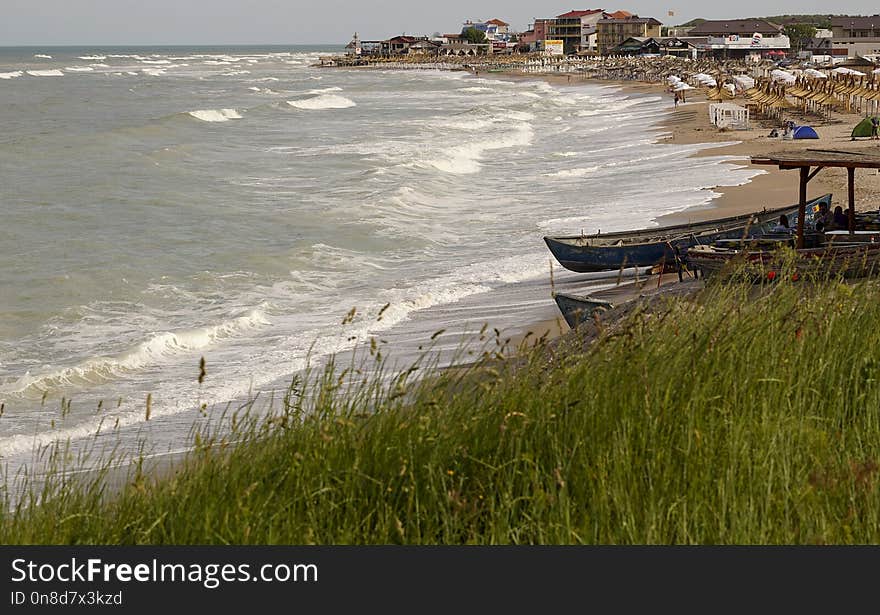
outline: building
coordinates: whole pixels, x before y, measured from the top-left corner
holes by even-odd
[[[832,47],[836,50],[846,50],[847,56],[853,58],[867,55],[880,54],[880,14],[871,16],[846,16],[832,17]]]
[[[708,37],[665,37],[661,38],[645,37],[630,37],[611,50],[611,55],[645,56],[643,55],[671,55],[695,59],[704,53],[708,43]]]
[[[606,15],[602,9],[592,9],[590,10],[573,10],[560,15],[553,19],[547,20],[547,30],[545,40],[559,40],[563,41],[564,54],[595,52],[597,48],[596,23]]]
[[[626,17],[610,17],[597,20],[597,42],[598,54],[607,55],[611,53],[613,49],[621,44],[630,37],[643,38],[661,38],[661,22],[651,17],[642,18],[637,15],[630,15]]]
[[[497,35],[503,36],[507,36],[511,34],[509,28],[509,24],[508,23],[498,19],[491,19],[485,23],[490,26],[494,26],[496,31]]]
[[[762,57],[779,56],[790,51],[790,39],[785,35],[783,26],[766,20],[750,19],[746,20],[712,20],[701,23],[690,30],[689,37],[706,37],[708,41],[706,47],[706,54],[716,58],[743,59],[747,58],[758,59]]]
[[[462,31],[473,28],[484,34],[489,42],[509,42],[513,36],[509,28],[509,24],[499,19],[492,19],[487,21],[466,21],[463,25]]]
[[[536,19],[534,24],[530,25],[529,29],[519,35],[519,46],[522,51],[536,51],[542,48],[543,41],[547,39],[548,23],[553,20],[545,19]]]
[[[649,37],[630,37],[611,50],[611,54],[616,55],[636,56],[649,55],[661,55],[661,49],[660,42],[656,39]]]
[[[397,36],[382,42],[382,53],[385,55],[402,55],[408,53],[410,45],[418,41],[417,37],[410,36],[405,36]]]

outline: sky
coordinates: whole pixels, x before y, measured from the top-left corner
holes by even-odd
[[[356,30],[363,39],[385,38],[398,34],[425,34],[459,32],[463,21],[500,18],[522,31],[536,17],[551,17],[573,9],[602,8],[609,11],[623,9],[673,25],[698,17],[717,19],[791,13],[826,13],[830,10],[840,14],[878,14],[878,0],[845,0],[840,3],[821,2],[817,0],[744,0],[734,3],[718,3],[701,0],[619,0],[620,4],[577,6],[570,0],[466,0],[443,0],[429,3],[416,0],[17,0],[0,0],[0,46],[49,45],[92,45],[347,44]]]

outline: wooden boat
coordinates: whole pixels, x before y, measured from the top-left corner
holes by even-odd
[[[840,242],[822,246],[795,250],[793,260],[777,250],[762,249],[754,250],[746,249],[740,250],[710,246],[698,246],[688,252],[688,266],[708,278],[723,273],[739,272],[757,282],[763,280],[773,281],[784,274],[803,276],[864,277],[880,273],[880,243],[848,242]]]
[[[774,280],[783,275],[799,276],[804,275],[859,277],[880,274],[880,232],[873,230],[874,222],[865,215],[857,216],[855,211],[854,174],[856,168],[880,169],[880,156],[869,151],[853,152],[835,150],[809,149],[803,151],[778,153],[752,158],[752,164],[773,164],[784,170],[800,169],[800,198],[799,213],[810,211],[806,196],[808,182],[823,168],[846,168],[848,173],[849,229],[829,232],[809,232],[802,217],[798,225],[794,252],[785,253],[766,245],[751,245],[745,239],[740,246],[697,246],[688,250],[687,259],[689,267],[699,271],[706,277],[721,273],[742,275],[757,280]],[[764,239],[769,244],[770,236]]]
[[[545,242],[557,261],[565,268],[580,273],[637,266],[651,266],[661,263],[672,264],[685,257],[687,250],[693,246],[711,243],[718,239],[731,238],[741,238],[746,232],[750,235],[760,235],[769,231],[784,213],[792,222],[797,215],[799,204],[748,214],[712,220],[706,222],[601,234],[561,237],[544,237]],[[807,216],[811,215],[813,207],[824,201],[830,205],[831,195],[827,194],[808,203]]]
[[[559,293],[555,293],[554,298],[565,320],[571,329],[575,329],[581,324],[593,319],[594,315],[597,311],[603,311],[614,307],[611,302],[600,299],[587,296],[574,295]]]

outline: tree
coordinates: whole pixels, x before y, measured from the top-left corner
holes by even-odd
[[[474,27],[468,27],[470,28],[463,29],[461,35],[463,40],[471,44],[478,44],[485,43],[487,39],[485,33],[478,30]]]
[[[799,52],[807,42],[816,35],[817,28],[810,24],[801,23],[797,24],[791,24],[784,27],[784,34],[789,37],[792,47]]]

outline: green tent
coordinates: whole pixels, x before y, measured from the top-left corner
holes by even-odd
[[[872,137],[872,117],[865,117],[853,130],[851,136],[854,139],[860,137]]]

